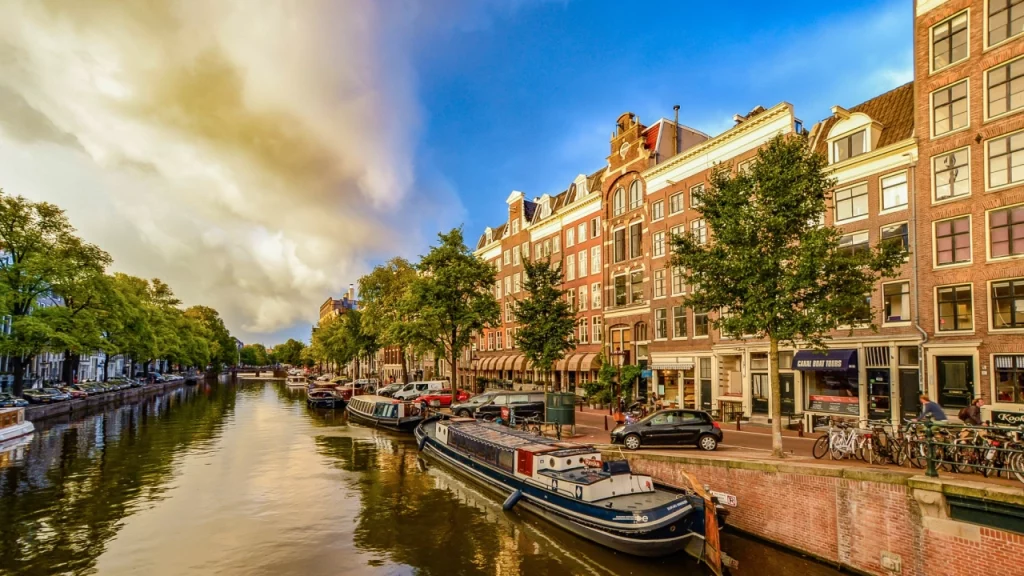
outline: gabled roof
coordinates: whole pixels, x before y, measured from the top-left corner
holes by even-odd
[[[495,239],[499,239],[503,236],[507,223],[502,223],[502,224],[492,229],[492,241]],[[478,250],[482,248],[487,245],[487,239],[486,232],[482,233],[478,241],[476,248]]]
[[[914,136],[914,100],[913,81],[875,97],[849,109],[849,113],[862,113],[884,126],[875,149],[883,148]],[[810,135],[815,151],[822,154],[828,154],[828,133],[839,120],[833,115],[823,120],[814,126]]]
[[[660,120],[647,129],[645,133],[645,145],[648,150],[656,150],[658,137],[662,123],[662,121]]]
[[[524,200],[523,204],[524,208],[524,219],[528,222],[532,221],[534,214],[538,208],[538,204],[534,202]]]

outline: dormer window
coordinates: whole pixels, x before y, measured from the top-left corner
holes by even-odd
[[[865,143],[866,130],[860,130],[838,139],[833,142],[833,163],[841,162],[847,159],[857,156],[866,152]]]

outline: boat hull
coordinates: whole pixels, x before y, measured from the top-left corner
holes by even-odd
[[[623,553],[644,557],[660,557],[683,551],[699,558],[703,551],[703,511],[695,509],[692,504],[684,511],[661,520],[659,524],[632,528],[624,526],[611,527],[595,518],[588,519],[585,515],[573,510],[571,501],[562,506],[557,502],[566,499],[524,482],[516,477],[474,461],[426,433],[421,424],[415,431],[417,441],[425,453],[439,460],[448,467],[488,488],[503,498],[518,490],[523,493],[518,506],[580,537]]]
[[[379,418],[364,414],[348,406],[346,411],[351,421],[364,425],[377,428],[382,428],[398,432],[408,433],[413,432],[422,421],[420,418],[405,418],[401,419],[387,418]]]
[[[0,442],[4,442],[28,435],[33,433],[35,429],[33,423],[29,421],[24,421],[16,425],[7,427],[0,429]]]

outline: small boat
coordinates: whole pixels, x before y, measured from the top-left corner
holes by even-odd
[[[286,381],[286,386],[290,387],[301,388],[305,388],[309,383],[307,379],[303,376],[299,375],[289,375]]]
[[[346,409],[351,420],[361,424],[402,432],[411,432],[423,421],[424,416],[420,406],[413,402],[403,401],[372,395],[356,395],[349,400]]]
[[[315,407],[322,407],[337,408],[345,406],[345,402],[335,390],[328,388],[311,388],[307,390],[307,405]]]
[[[199,381],[205,378],[204,374],[197,372],[190,372],[184,377],[184,381],[186,385],[197,385]]]
[[[18,407],[14,408],[0,408],[0,443],[33,433],[35,429],[33,423],[24,419],[24,408]]]
[[[724,514],[716,510],[713,500],[694,491],[667,487],[657,483],[649,476],[631,473],[628,461],[602,461],[600,451],[591,445],[562,442],[511,429],[500,424],[480,422],[466,418],[443,419],[436,416],[422,422],[415,430],[418,447],[447,465],[507,498],[503,507],[508,510],[518,506],[578,536],[621,552],[642,557],[660,557],[683,550],[696,557],[717,556],[718,528],[724,521]],[[709,550],[705,550],[705,528],[709,528],[708,541]]]

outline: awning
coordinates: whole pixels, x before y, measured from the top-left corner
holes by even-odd
[[[522,370],[524,365],[525,357],[521,355],[514,356],[513,370],[517,371]]]
[[[583,354],[577,366],[576,370],[589,372],[591,370],[597,368],[594,365],[598,355],[594,353],[588,354]]]
[[[500,370],[512,370],[512,364],[514,356],[509,356],[502,356],[499,361],[498,368]]]
[[[577,355],[568,355],[562,359],[557,361],[554,366],[554,369],[559,372],[566,371],[566,370],[573,371],[570,367],[577,363],[579,356]]]
[[[690,370],[694,369],[695,363],[692,357],[654,355],[652,355],[650,367],[655,370]]]
[[[793,361],[794,369],[805,371],[844,371],[857,368],[857,349],[833,349],[823,353],[813,350],[801,350],[796,352]]]
[[[485,357],[480,360],[479,369],[483,371],[487,371],[490,370],[490,367],[493,362],[494,358],[492,357]]]

